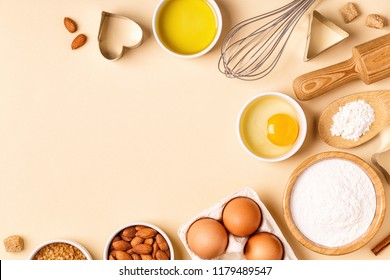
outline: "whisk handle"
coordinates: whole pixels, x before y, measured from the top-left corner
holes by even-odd
[[[360,78],[360,75],[357,68],[357,62],[355,57],[352,58],[334,65],[323,68],[303,75],[296,78],[293,83],[293,87],[297,98],[303,101],[306,101],[316,97],[328,91],[346,83],[353,80]]]

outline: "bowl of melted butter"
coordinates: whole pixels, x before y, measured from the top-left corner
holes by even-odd
[[[268,162],[277,162],[289,158],[297,152],[304,142],[307,130],[307,121],[303,110],[299,104],[293,99],[285,94],[277,92],[267,92],[258,95],[247,102],[243,107],[240,112],[237,124],[238,135],[241,144],[248,153],[257,159]]]

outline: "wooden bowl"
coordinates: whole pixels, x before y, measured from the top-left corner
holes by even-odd
[[[295,238],[303,245],[309,249],[318,253],[329,255],[340,255],[350,253],[360,248],[366,244],[372,239],[379,229],[384,219],[385,211],[385,195],[383,185],[375,170],[367,163],[358,157],[348,153],[340,152],[325,152],[313,156],[307,159],[299,165],[290,177],[284,193],[283,209],[284,215],[287,225]],[[299,177],[308,167],[325,159],[344,159],[356,164],[365,171],[373,184],[376,196],[376,207],[373,219],[369,227],[365,233],[350,243],[341,246],[333,247],[329,247],[318,244],[312,241],[303,235],[295,223],[291,212],[290,201],[292,191]]]

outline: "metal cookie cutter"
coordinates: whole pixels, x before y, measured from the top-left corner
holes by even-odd
[[[326,18],[321,14],[318,11],[314,10],[310,17],[310,22],[307,36],[307,40],[304,59],[305,62],[308,61],[321,53],[338,44],[344,40],[349,37],[349,33],[342,29],[338,26]]]
[[[381,146],[379,150],[375,153],[372,155],[371,159],[373,164],[381,171],[385,178],[388,183],[390,184],[390,127],[389,127],[380,134],[381,140]]]
[[[98,35],[99,47],[101,53],[105,58],[109,60],[114,61],[122,57],[124,53],[127,48],[135,48],[141,45],[143,37],[143,32],[141,28],[137,23],[130,19],[126,17],[102,11],[100,26]]]

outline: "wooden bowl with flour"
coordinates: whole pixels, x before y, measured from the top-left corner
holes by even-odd
[[[286,222],[292,234],[302,245],[315,252],[328,255],[339,255],[351,253],[368,243],[378,231],[384,219],[385,211],[385,195],[382,183],[374,169],[362,159],[354,155],[343,152],[323,152],[308,158],[297,167],[290,177],[284,193],[283,209]]]

